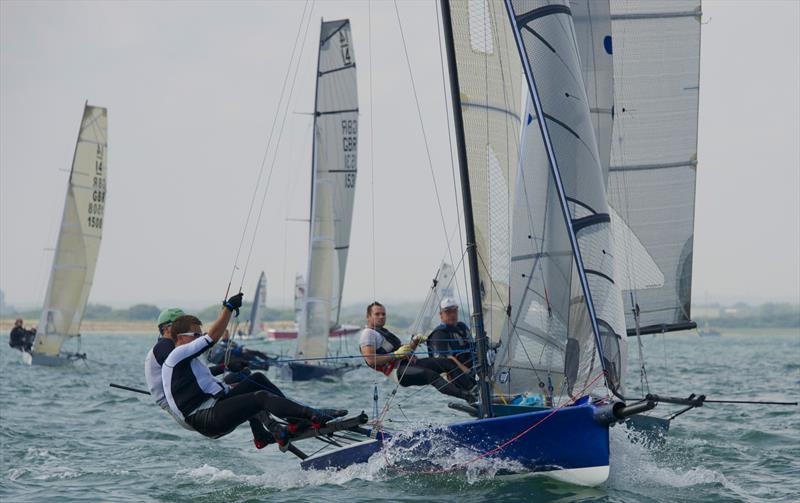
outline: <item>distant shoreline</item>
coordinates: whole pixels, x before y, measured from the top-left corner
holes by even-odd
[[[127,321],[105,320],[84,320],[81,325],[81,333],[87,334],[92,333],[132,333],[155,334],[157,329],[154,321]],[[6,319],[0,319],[0,333],[7,335],[13,326],[15,318],[10,318]],[[285,329],[292,327],[294,323],[287,321],[275,321],[264,325],[265,330],[270,328]],[[39,322],[38,320],[24,319],[24,326],[27,328]]]

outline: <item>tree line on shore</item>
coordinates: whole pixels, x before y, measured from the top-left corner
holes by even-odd
[[[694,307],[693,318],[699,325],[706,323],[721,328],[800,328],[800,304],[780,303],[767,303],[755,306],[744,303],[738,303],[731,306],[724,306],[717,304]],[[102,304],[89,304],[83,319],[90,320],[115,321],[151,321],[156,320],[163,306],[142,303],[126,308],[118,309]],[[391,305],[390,318],[391,325],[401,329],[409,327],[414,321],[420,308],[417,303],[396,303]],[[0,290],[0,317],[5,318],[19,317],[30,320],[38,320],[40,309],[19,311],[6,303]],[[268,307],[262,310],[261,322],[294,321],[295,314],[293,308],[278,308]],[[341,324],[363,325],[364,320],[363,306],[354,304],[342,307],[340,318]],[[220,306],[216,304],[194,312],[204,322],[214,321],[219,313]],[[241,309],[240,320],[249,320],[252,304],[246,301]],[[462,313],[462,317],[466,321],[467,313]]]

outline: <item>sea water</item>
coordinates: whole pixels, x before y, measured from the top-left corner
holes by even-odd
[[[82,347],[90,359],[64,368],[27,367],[18,354],[3,342],[0,355],[3,380],[0,395],[0,502],[148,501],[240,502],[259,501],[358,502],[375,500],[470,502],[495,501],[800,501],[800,407],[710,404],[682,415],[673,421],[666,443],[648,448],[633,442],[619,426],[611,429],[612,468],[608,482],[596,488],[577,487],[537,476],[508,479],[494,475],[510,467],[488,458],[468,465],[468,470],[433,475],[401,473],[391,468],[391,453],[339,472],[303,472],[294,455],[281,453],[273,446],[256,451],[246,425],[217,441],[181,429],[146,396],[108,387],[110,381],[144,389],[143,359],[156,337],[138,334],[92,334],[83,336]],[[644,336],[650,390],[663,395],[685,396],[693,392],[717,399],[800,400],[800,333],[763,331],[704,338],[691,335]],[[378,386],[381,407],[396,384],[368,368],[359,368],[338,382],[284,382],[269,374],[287,394],[310,404],[373,413],[373,387]],[[428,388],[400,388],[386,423],[387,429],[406,430],[465,419],[465,415],[447,408],[448,397]],[[628,381],[632,393],[639,390],[638,352],[632,347]],[[292,352],[293,341],[249,343],[255,348],[275,352]],[[439,461],[448,466],[474,457],[474,453],[446,450]],[[300,445],[311,453],[314,442]],[[354,350],[345,343],[343,353]]]

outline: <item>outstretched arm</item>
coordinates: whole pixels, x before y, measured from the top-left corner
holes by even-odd
[[[218,318],[214,321],[209,329],[208,334],[213,340],[215,344],[223,335],[232,314],[235,311],[238,317],[239,309],[242,305],[243,294],[241,292],[233,296],[223,303],[223,307]]]

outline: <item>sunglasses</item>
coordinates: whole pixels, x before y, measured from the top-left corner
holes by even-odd
[[[204,335],[203,333],[193,332],[187,332],[183,333],[177,334],[177,336],[190,336],[195,338],[200,337]]]

